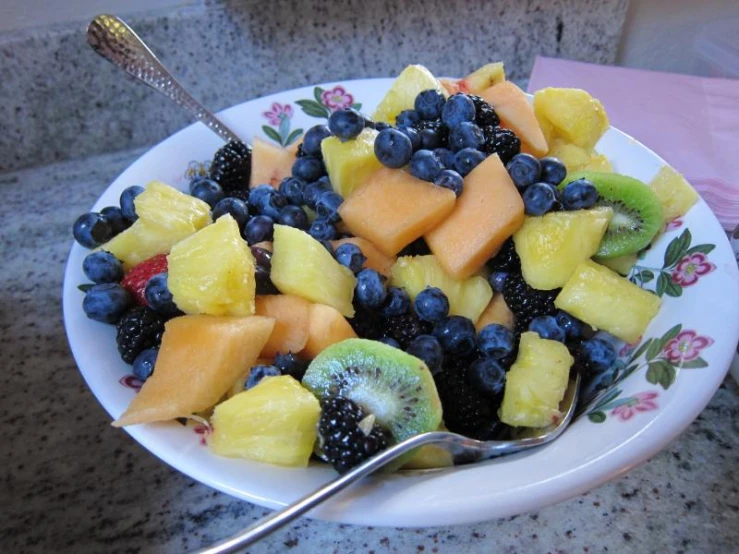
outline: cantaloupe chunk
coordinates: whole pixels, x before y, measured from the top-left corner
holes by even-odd
[[[295,160],[296,147],[286,149],[259,138],[254,138],[252,145],[252,159],[250,183],[250,187],[253,188],[262,184],[269,184],[276,189],[284,178],[291,176],[292,166]]]
[[[298,353],[304,348],[308,339],[309,329],[309,318],[310,302],[300,297],[292,295],[282,294],[278,295],[261,295],[256,297],[256,315],[273,318],[275,322],[273,332],[261,351],[261,356],[267,358],[273,357],[278,353],[285,353],[289,352]]]
[[[488,305],[475,323],[475,327],[478,332],[487,325],[494,324],[499,324],[513,331],[515,321],[515,317],[507,305],[502,294],[496,293]]]
[[[395,257],[385,256],[374,244],[367,240],[359,237],[349,237],[347,238],[331,241],[334,250],[343,244],[349,243],[358,246],[366,258],[365,267],[373,269],[385,276],[389,278],[391,269],[395,261]]]
[[[521,197],[506,170],[496,154],[488,157],[465,178],[464,190],[457,202],[453,212],[436,227],[425,235],[425,240],[447,273],[458,279],[466,278],[478,271],[489,258],[498,251],[504,241],[520,227],[524,220],[524,206]],[[398,208],[408,203],[400,201]]]
[[[436,186],[416,178],[402,170],[383,168],[372,175],[365,184],[346,199],[339,209],[340,216],[353,234],[371,241],[387,256],[394,256],[404,247],[434,228],[451,213],[455,205],[455,195],[451,190]]]
[[[144,384],[125,412],[112,424],[116,427],[167,420],[179,417],[185,417],[213,406],[229,389],[235,380],[252,366],[262,348],[272,333],[275,321],[271,318],[251,316],[243,317],[189,315],[175,318],[166,323],[161,345],[153,374]]]
[[[534,113],[533,108],[524,92],[520,88],[510,81],[503,81],[481,92],[480,96],[494,107],[501,121],[501,126],[511,129],[521,141],[522,151],[526,152],[538,157],[545,156],[549,149],[544,134]]]
[[[505,71],[503,62],[488,63],[468,75],[463,79],[457,83],[460,91],[472,94],[479,94],[483,91],[499,83],[506,81]]]
[[[358,338],[351,326],[341,313],[333,307],[321,304],[311,304],[309,310],[308,333],[307,341],[301,355],[310,359],[315,357],[328,346],[349,338]]]

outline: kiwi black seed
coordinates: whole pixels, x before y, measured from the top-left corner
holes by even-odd
[[[645,248],[660,230],[663,222],[663,208],[655,192],[643,182],[628,176],[612,173],[588,171],[579,171],[569,175],[560,185],[562,189],[567,183],[583,178],[592,182],[599,193],[599,199],[595,205],[611,207],[614,213],[596,254],[599,259],[610,259],[635,253]]]

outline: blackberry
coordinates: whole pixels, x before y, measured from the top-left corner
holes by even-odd
[[[508,238],[503,244],[498,253],[489,260],[486,265],[491,271],[510,272],[519,272],[520,268],[520,259],[515,250],[515,246],[513,242],[512,238]]]
[[[117,324],[117,330],[116,341],[120,355],[124,362],[131,364],[141,352],[149,348],[160,346],[166,318],[147,307],[136,307],[125,313]]]
[[[405,350],[410,343],[418,336],[424,334],[430,334],[433,328],[433,324],[422,320],[413,312],[409,312],[400,316],[391,317],[386,320],[385,325],[384,336],[394,339],[400,344],[401,348]]]
[[[440,147],[448,145],[448,140],[449,130],[446,124],[441,119],[427,120],[421,119],[411,127],[418,132],[428,129],[434,131],[438,135],[440,143]]]
[[[309,156],[305,151],[303,147],[303,143],[299,144],[295,154],[296,158],[299,158]],[[313,157],[322,157],[321,155],[317,155]]]
[[[210,167],[210,178],[219,184],[227,196],[233,196],[232,191],[248,191],[251,168],[251,163],[252,151],[250,146],[240,141],[231,141],[216,152]]]
[[[516,317],[516,335],[526,331],[532,319],[539,316],[553,315],[556,311],[554,300],[561,289],[545,290],[537,290],[528,285],[520,274],[511,273],[505,281],[502,292],[506,303]]]
[[[423,238],[419,238],[414,241],[402,249],[397,255],[398,257],[405,256],[419,256],[431,254],[431,251],[427,244]]]
[[[475,123],[482,128],[489,126],[496,127],[500,124],[499,118],[492,105],[491,105],[482,98],[475,95],[469,95],[475,106],[476,110]]]
[[[508,163],[514,156],[520,153],[521,143],[517,136],[511,130],[498,127],[488,126],[483,129],[485,138],[484,151],[489,154],[493,154],[497,153],[504,165]]]
[[[383,429],[369,418],[362,408],[350,400],[336,395],[322,402],[322,411],[318,426],[319,436],[319,444],[324,456],[341,475],[387,447],[389,443],[388,435]]]
[[[355,296],[353,304],[355,311],[354,317],[347,320],[354,330],[358,337],[367,339],[376,340],[382,337],[384,329],[385,319],[378,312],[365,308],[359,303]]]

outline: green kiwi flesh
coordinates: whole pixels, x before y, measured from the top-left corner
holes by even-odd
[[[663,223],[663,208],[656,194],[648,185],[634,178],[614,173],[589,171],[580,171],[570,174],[559,186],[560,190],[568,183],[583,178],[592,182],[599,193],[599,199],[595,205],[612,207],[614,214],[595,255],[598,259],[610,259],[635,253],[645,248],[660,230]]]

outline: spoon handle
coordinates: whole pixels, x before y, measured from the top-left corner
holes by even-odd
[[[187,92],[140,38],[127,24],[115,16],[104,14],[95,17],[88,26],[87,33],[88,44],[99,54],[114,64],[174,101],[226,141],[239,141],[239,137],[214,115]]]

